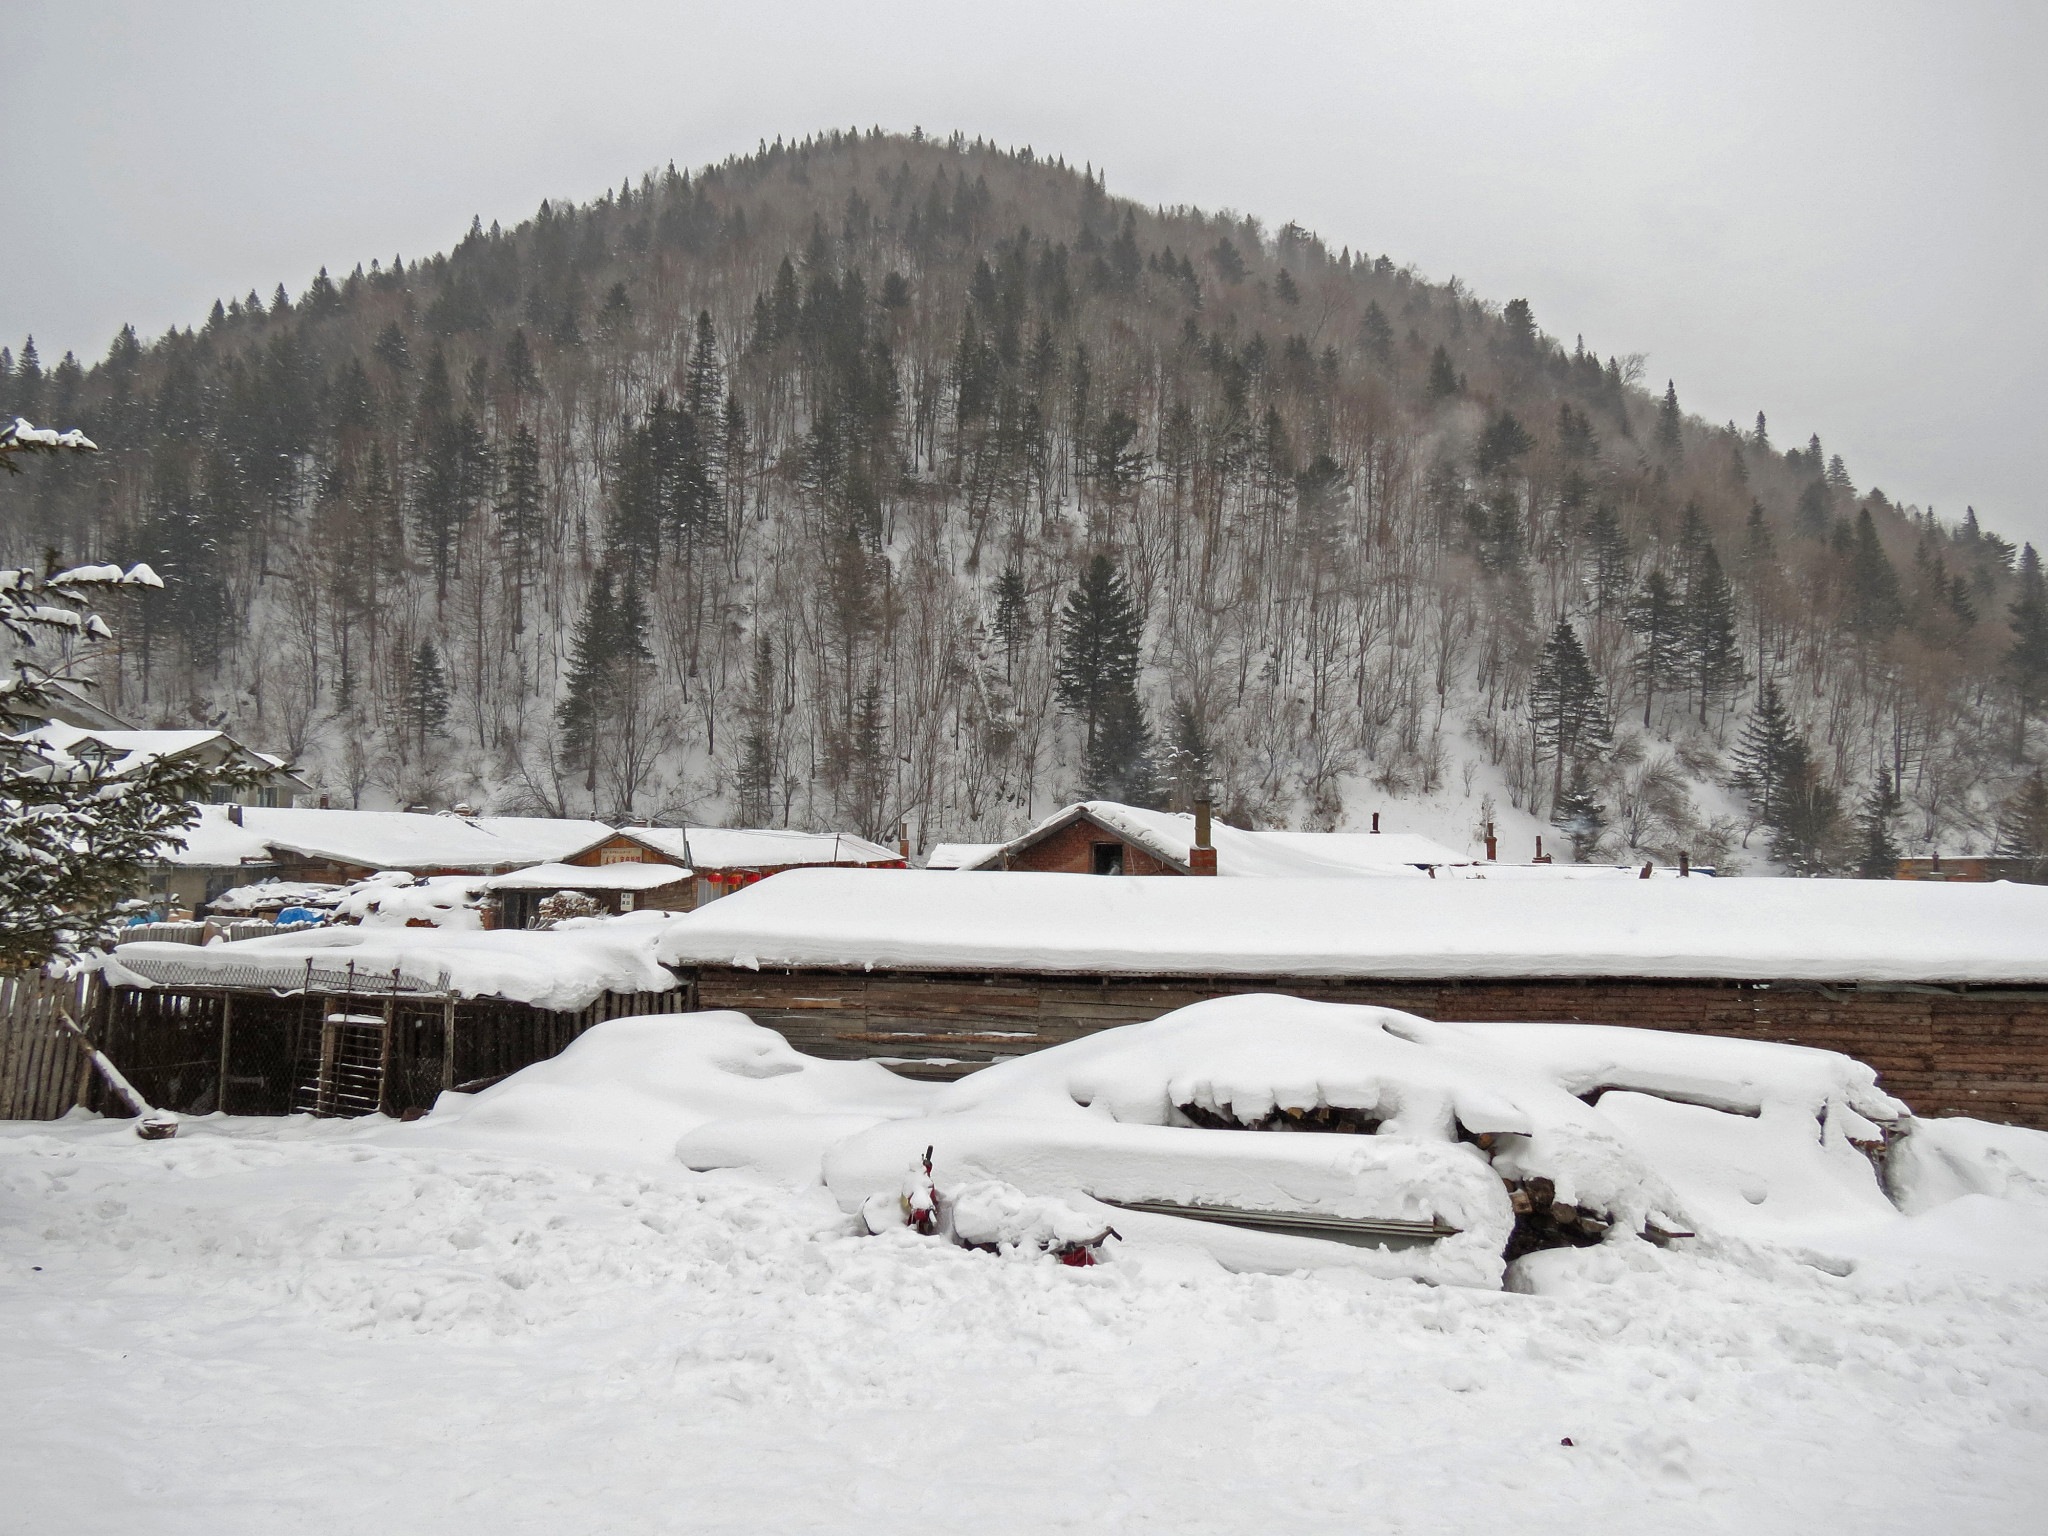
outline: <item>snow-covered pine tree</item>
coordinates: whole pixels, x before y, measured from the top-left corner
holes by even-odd
[[[1661,569],[1653,569],[1626,610],[1625,622],[1642,640],[1635,662],[1636,675],[1644,694],[1643,726],[1649,728],[1655,696],[1683,674],[1685,663],[1685,617],[1682,601]]]
[[[450,711],[450,692],[445,669],[438,650],[431,639],[423,639],[408,658],[404,691],[400,703],[400,718],[402,726],[419,751],[425,753],[430,738],[442,728]]]
[[[1757,702],[1746,723],[1735,752],[1735,770],[1729,782],[1751,800],[1762,823],[1773,824],[1783,801],[1788,769],[1798,738],[1789,710],[1785,707],[1775,680],[1767,677],[1760,685]]]
[[[253,782],[253,771],[219,769],[187,759],[156,757],[128,766],[120,753],[83,745],[69,752],[11,734],[38,724],[53,685],[69,674],[46,667],[34,653],[51,646],[66,652],[72,669],[112,632],[93,608],[95,598],[115,588],[162,588],[162,582],[146,564],[126,570],[107,564],[58,571],[0,570],[0,634],[12,675],[0,679],[0,970],[34,966],[103,941],[141,886],[145,863],[197,817],[195,804],[220,786],[241,787]],[[82,433],[40,430],[18,418],[0,429],[0,466],[18,473],[18,455],[96,451]]]
[[[1539,748],[1553,757],[1553,801],[1562,801],[1567,765],[1575,766],[1587,755],[1604,749],[1610,743],[1612,729],[1599,682],[1570,623],[1560,619],[1544,648],[1531,684],[1530,706]]]
[[[1085,746],[1092,751],[1106,717],[1125,694],[1135,697],[1143,622],[1123,577],[1106,555],[1095,555],[1067,599],[1061,619],[1061,647],[1055,674],[1060,704],[1082,722]]]
[[[1028,635],[1028,593],[1022,574],[1014,567],[1008,567],[1000,574],[995,585],[995,604],[991,621],[991,630],[1004,649],[1005,681],[1012,681],[1017,653]]]
[[[1773,815],[1764,818],[1772,833],[1770,848],[1772,857],[1794,875],[1817,876],[1832,872],[1841,811],[1838,792],[1826,783],[1812,759],[1805,738],[1795,735],[1784,755],[1780,793]]]
[[[1705,724],[1712,704],[1735,693],[1743,684],[1745,672],[1738,635],[1735,595],[1710,540],[1699,550],[1684,599],[1683,645],[1689,678],[1699,701],[1699,719]]]

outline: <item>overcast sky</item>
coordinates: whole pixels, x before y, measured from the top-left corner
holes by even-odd
[[[2048,501],[2037,473],[2048,392],[2048,279],[2045,275],[2048,5],[2012,3],[1453,4],[1059,4],[489,3],[256,4],[246,0],[6,0],[8,52],[0,71],[0,138],[8,165],[0,217],[0,340],[97,358],[124,320],[148,335],[201,319],[215,296],[305,286],[315,269],[448,248],[475,215],[514,223],[548,196],[582,199],[670,159],[685,167],[830,125],[962,131],[1106,166],[1113,193],[1288,219],[1498,301],[1527,296],[1544,330],[1608,353],[1642,352],[1690,410],[1748,425],[1762,408],[1781,446],[1818,432],[1859,483],[1958,516],[1969,501],[1994,528],[2048,538]]]

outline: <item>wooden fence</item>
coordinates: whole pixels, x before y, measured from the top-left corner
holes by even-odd
[[[90,1028],[100,989],[94,976],[58,981],[36,972],[0,972],[0,1119],[56,1119],[78,1104],[88,1089],[91,1069],[82,1050],[55,1022],[58,1009],[68,1009],[74,1019]]]

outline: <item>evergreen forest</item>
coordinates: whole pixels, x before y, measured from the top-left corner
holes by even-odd
[[[103,450],[54,471],[0,478],[0,562],[147,561],[164,579],[108,608],[119,646],[98,663],[104,703],[139,726],[216,726],[297,762],[330,803],[841,829],[891,841],[997,840],[1079,795],[1182,807],[1206,787],[1233,824],[1338,830],[1399,801],[1447,807],[1460,832],[1517,816],[1585,859],[1663,857],[1799,873],[1884,873],[1887,859],[1930,849],[2048,855],[2041,770],[2048,696],[2048,588],[2034,549],[1858,483],[1821,441],[1688,415],[1675,383],[1544,329],[1526,301],[1496,302],[1288,223],[1117,199],[1099,172],[976,140],[833,130],[688,172],[665,167],[583,203],[548,201],[516,229],[474,223],[450,252],[323,270],[300,290],[236,296],[150,342],[126,328],[97,362],[0,350],[0,416],[85,431]]]

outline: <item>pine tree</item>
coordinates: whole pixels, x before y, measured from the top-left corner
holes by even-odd
[[[1606,749],[1611,743],[1612,727],[1597,679],[1572,626],[1561,618],[1547,641],[1531,684],[1530,708],[1539,750],[1549,752],[1554,760],[1553,799],[1562,799],[1567,763],[1576,766],[1585,756]]]
[[[1673,381],[1667,381],[1667,389],[1659,404],[1655,433],[1655,440],[1660,451],[1675,460],[1683,456],[1682,430],[1683,420]]]
[[[1625,621],[1643,642],[1635,660],[1636,676],[1644,692],[1643,727],[1649,728],[1655,695],[1683,673],[1686,659],[1683,604],[1660,568],[1651,571],[1638,595],[1630,602],[1625,614]]]
[[[613,656],[615,599],[610,568],[599,566],[574,631],[565,692],[555,715],[568,762],[585,768],[585,791],[596,792],[597,741],[604,724],[605,687]]]
[[[1028,632],[1028,593],[1023,577],[1014,567],[1008,567],[1000,575],[995,585],[995,604],[991,626],[993,633],[1003,646],[1005,658],[1005,682],[1012,680],[1017,654]]]
[[[1633,584],[1630,547],[1613,504],[1602,502],[1586,523],[1589,571],[1585,582],[1590,589],[1593,613],[1599,621],[1619,616],[1625,611]]]
[[[1770,854],[1796,876],[1827,875],[1833,867],[1832,851],[1841,814],[1839,796],[1822,778],[1803,737],[1794,736],[1784,755],[1781,794],[1774,815],[1765,819],[1772,832]]]
[[[505,453],[503,485],[495,510],[504,547],[511,558],[515,612],[514,633],[524,631],[524,595],[540,565],[545,523],[538,442],[531,428],[520,422]]]
[[[695,335],[684,387],[683,406],[695,423],[706,427],[715,420],[723,392],[722,372],[718,362],[715,330],[708,310],[700,310],[695,323]]]
[[[1899,578],[1882,546],[1868,507],[1863,507],[1856,517],[1851,573],[1851,603],[1848,618],[1852,633],[1867,641],[1882,641],[1894,632],[1904,620],[1904,608]]]
[[[1607,824],[1606,810],[1594,792],[1583,766],[1575,766],[1561,794],[1557,796],[1551,815],[1551,822],[1571,840],[1575,862],[1584,862],[1589,851],[1597,851],[1600,838]]]
[[[1158,799],[1157,774],[1152,753],[1152,739],[1144,708],[1134,688],[1113,693],[1105,702],[1095,736],[1084,755],[1081,786],[1085,798],[1110,800],[1139,807],[1153,807]]]
[[[1862,879],[1893,879],[1897,877],[1900,852],[1892,838],[1890,825],[1903,806],[1888,768],[1881,768],[1865,800],[1859,817],[1863,838],[1857,873]]]
[[[0,679],[0,970],[27,969],[105,941],[143,883],[145,865],[162,857],[163,846],[196,820],[194,805],[221,790],[253,787],[259,771],[217,768],[186,757],[158,756],[130,766],[122,754],[81,743],[66,751],[12,733],[39,723],[51,700],[51,684],[67,680],[92,657],[93,643],[112,641],[112,630],[90,605],[112,588],[161,590],[163,582],[149,567],[137,565],[124,574],[115,566],[37,576],[33,570],[10,570],[0,588],[0,639],[12,650],[10,676]],[[96,450],[80,433],[23,441],[12,421],[0,430],[0,467],[19,474],[21,456],[70,456]],[[54,670],[31,657],[46,645],[66,649],[85,641]]]
[[[776,673],[772,640],[765,633],[758,638],[755,650],[751,692],[735,777],[735,792],[741,825],[757,827],[767,826],[772,822],[775,780],[775,754],[774,733]]]
[[[1506,469],[1535,446],[1535,440],[1511,413],[1503,408],[1489,423],[1482,433],[1475,452],[1475,467],[1481,475],[1490,475]]]
[[[1746,678],[1737,635],[1735,600],[1713,545],[1708,541],[1698,557],[1694,576],[1687,588],[1682,619],[1686,663],[1698,698],[1701,723],[1706,723],[1711,703],[1736,693]]]
[[[532,351],[523,327],[517,327],[505,347],[504,362],[504,373],[507,386],[516,397],[525,397],[539,392],[539,377],[534,363]]]
[[[1085,746],[1092,751],[1104,720],[1128,696],[1134,701],[1143,623],[1123,577],[1106,556],[1098,554],[1091,560],[1081,580],[1069,594],[1061,619],[1061,650],[1056,669],[1057,694],[1063,707],[1083,721]]]
[[[2016,596],[2007,609],[2014,639],[2003,660],[2003,674],[2012,691],[2015,720],[2013,760],[2024,761],[2029,723],[2041,710],[2048,688],[2048,580],[2035,547],[2029,542],[2020,558]]]
[[[1383,363],[1391,359],[1394,340],[1394,328],[1380,305],[1375,301],[1368,304],[1360,325],[1360,344],[1367,355]]]
[[[446,722],[451,706],[450,691],[445,669],[438,650],[431,639],[423,639],[409,658],[404,691],[400,703],[401,725],[423,754],[429,740]]]
[[[2019,879],[2027,883],[2048,883],[2048,784],[2044,784],[2042,772],[2037,768],[2006,801],[2001,808],[1994,851],[1997,856],[2014,862],[2019,868],[2007,872],[2006,877]]]
[[[372,349],[374,355],[395,373],[403,375],[411,370],[412,364],[407,337],[396,320],[387,323],[379,333]]]
[[[1459,381],[1450,357],[1445,347],[1439,344],[1432,355],[1428,384],[1428,394],[1433,399],[1443,399],[1459,394]]]
[[[1757,702],[1744,728],[1735,752],[1735,769],[1730,782],[1752,801],[1761,822],[1774,823],[1783,805],[1788,769],[1798,740],[1797,732],[1774,679],[1766,677],[1760,685]]]
[[[1831,499],[1825,482],[1819,478],[1810,481],[1802,491],[1797,504],[1794,520],[1795,531],[1803,537],[1818,540],[1827,537],[1831,523]]]

